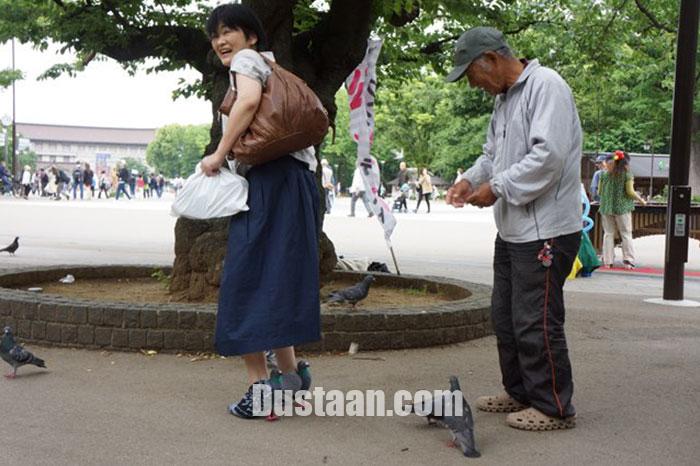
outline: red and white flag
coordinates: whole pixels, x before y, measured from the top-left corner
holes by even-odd
[[[368,46],[364,59],[345,81],[345,85],[349,95],[350,117],[350,135],[358,146],[356,165],[359,169],[365,186],[365,193],[369,198],[371,208],[384,229],[385,239],[389,242],[392,233],[396,225],[396,220],[389,206],[379,195],[379,190],[381,181],[379,167],[376,159],[370,155],[370,148],[374,138],[374,101],[377,81],[376,74],[376,63],[382,44],[382,40],[368,40]]]

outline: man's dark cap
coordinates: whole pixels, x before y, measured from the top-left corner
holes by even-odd
[[[454,62],[454,69],[446,76],[445,81],[450,82],[456,81],[462,77],[466,70],[473,61],[487,51],[494,51],[508,46],[503,34],[497,29],[490,27],[476,27],[467,31],[460,36],[455,45]]]

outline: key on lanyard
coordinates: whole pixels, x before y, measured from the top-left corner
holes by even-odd
[[[550,267],[552,264],[553,255],[551,245],[546,241],[543,247],[538,254],[538,259],[544,267]]]

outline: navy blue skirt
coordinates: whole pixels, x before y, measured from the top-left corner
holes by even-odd
[[[251,168],[246,177],[249,183],[248,204],[250,210],[236,214],[231,219],[226,253],[220,286],[215,339],[216,350],[222,355],[239,355],[320,340],[320,314],[318,236],[318,222],[319,196],[314,175],[305,164],[290,156],[286,156],[277,160]]]

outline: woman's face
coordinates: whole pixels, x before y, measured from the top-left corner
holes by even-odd
[[[245,48],[252,48],[257,42],[257,37],[252,35],[247,39],[242,29],[236,29],[220,24],[215,35],[211,39],[211,43],[212,47],[224,66],[229,67],[233,56],[239,51]]]

